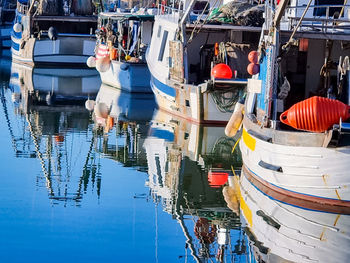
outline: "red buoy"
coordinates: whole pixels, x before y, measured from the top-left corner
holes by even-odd
[[[227,65],[223,63],[221,63],[214,66],[211,71],[211,76],[215,78],[227,79],[231,79],[232,77],[232,72],[231,68]]]
[[[254,75],[258,73],[259,73],[260,69],[260,68],[259,64],[250,63],[247,67],[247,71],[250,75]]]
[[[330,99],[322,97],[315,96],[295,104],[289,109],[281,114],[280,117],[281,122],[286,124],[296,129],[314,132],[323,132],[331,128],[333,124],[339,123],[341,117],[344,121],[350,117],[350,106],[347,105],[337,100]]]
[[[258,52],[256,51],[252,51],[248,54],[248,58],[249,62],[256,64],[258,63]]]
[[[209,185],[212,187],[219,187],[225,184],[228,180],[229,173],[228,172],[218,171],[209,171],[208,176]]]

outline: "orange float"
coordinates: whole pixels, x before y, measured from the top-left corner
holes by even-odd
[[[247,71],[250,75],[254,75],[258,73],[259,73],[260,69],[260,68],[259,64],[250,63],[247,67]]]
[[[316,96],[310,98],[295,104],[289,109],[281,114],[280,117],[281,122],[290,126],[296,129],[314,132],[323,132],[331,128],[334,124],[339,123],[341,117],[343,121],[350,117],[350,106],[347,105],[337,100]]]
[[[256,51],[252,51],[248,54],[248,58],[249,62],[256,64],[258,63],[258,52]]]
[[[231,68],[227,65],[223,63],[221,63],[214,66],[211,71],[211,76],[215,78],[227,79],[231,79],[232,77],[232,72]]]

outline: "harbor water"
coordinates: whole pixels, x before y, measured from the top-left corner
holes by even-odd
[[[238,145],[239,134],[233,138],[226,138],[223,127],[197,125],[158,110],[152,94],[132,94],[101,84],[97,71],[89,69],[74,69],[70,70],[24,67],[11,62],[10,55],[5,51],[1,58],[1,98],[0,129],[1,152],[0,217],[0,262],[220,262],[340,262],[349,257],[349,216],[307,210],[275,201],[262,193],[247,180],[239,180],[242,163]],[[113,109],[113,120],[104,115],[105,106]],[[95,99],[99,106],[93,111],[86,102]]]

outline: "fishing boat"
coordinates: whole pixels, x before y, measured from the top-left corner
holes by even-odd
[[[42,0],[38,1],[18,0],[15,19],[11,35],[12,45],[11,49],[13,60],[22,63],[26,63],[32,65],[46,65],[55,64],[75,66],[85,65],[86,59],[90,56],[94,54],[95,42],[96,42],[95,31],[97,27],[97,16],[93,14],[94,7],[91,0],[77,1],[64,1]]]
[[[276,7],[273,1],[266,1],[266,20],[262,33],[258,50],[259,56],[255,64],[260,67],[260,72],[249,79],[243,114],[241,106],[232,116],[227,129],[236,130],[241,125],[243,116],[241,147],[244,174],[253,185],[271,198],[302,208],[325,212],[350,214],[350,179],[348,175],[350,155],[350,123],[346,123],[349,116],[349,76],[350,36],[347,29],[350,21],[347,15],[348,6],[341,4],[314,5],[311,0],[301,5],[293,2],[287,7],[287,1],[281,1]]]
[[[233,1],[223,6],[221,1],[178,1],[172,6],[160,5],[155,19],[151,43],[146,55],[148,66],[151,73],[151,87],[155,95],[159,108],[168,112],[196,123],[222,125],[226,124],[232,112],[239,95],[244,92],[249,74],[247,73],[248,55],[258,45],[261,28],[263,21],[263,6]]]
[[[34,67],[24,64],[12,62],[11,67],[11,73],[10,84],[13,94],[13,99],[23,102],[24,110],[28,106],[27,104],[29,99],[31,104],[50,105],[83,105],[87,99],[94,99],[101,83],[98,73],[94,70],[90,69],[68,68]]]
[[[231,190],[227,191],[237,196],[231,196],[227,198],[233,200],[238,200],[238,212],[241,217],[243,226],[245,226],[245,232],[249,239],[247,245],[253,259],[257,262],[298,262],[302,263],[319,262],[327,262],[331,259],[334,262],[342,262],[347,261],[350,253],[348,249],[350,242],[349,230],[350,226],[349,215],[337,214],[309,210],[290,205],[270,198],[252,184],[243,172],[240,178],[233,176],[229,177],[230,186],[226,186]]]
[[[97,39],[95,57],[90,57],[86,64],[91,67],[96,67],[100,74],[102,82],[105,84],[122,89],[129,92],[152,93],[150,86],[150,74],[146,63],[145,56],[146,50],[150,43],[154,16],[144,10],[137,13],[125,12],[103,12],[99,14],[99,23],[98,27],[99,31]]]

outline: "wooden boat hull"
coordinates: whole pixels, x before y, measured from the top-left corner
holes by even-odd
[[[197,123],[209,125],[217,125],[221,126],[226,125],[232,113],[230,112],[223,112],[219,110],[211,92],[203,92],[201,86],[193,86],[189,85],[185,88],[175,87],[165,84],[158,80],[153,76],[151,76],[151,87],[154,93],[159,108],[167,112],[190,121]]]
[[[292,140],[288,143],[282,144],[283,132],[280,131],[278,138],[279,142],[275,143],[270,141],[274,136],[270,138],[260,134],[258,130],[255,130],[248,124],[249,120],[245,119],[243,127],[242,139],[240,145],[245,172],[253,184],[266,194],[278,200],[308,209],[338,213],[350,214],[350,177],[347,175],[350,168],[350,147],[327,148],[317,145],[318,138],[314,140],[316,145],[293,145]],[[309,133],[292,132],[303,137],[304,133],[311,142],[313,139],[313,134]],[[314,134],[314,137],[318,137],[323,134]],[[286,132],[286,138],[291,135]]]

